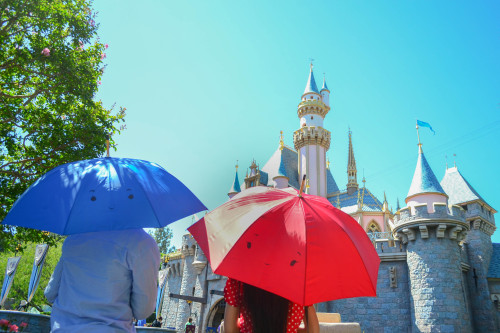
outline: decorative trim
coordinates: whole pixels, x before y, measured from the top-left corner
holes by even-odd
[[[306,100],[299,103],[297,113],[299,118],[301,118],[305,115],[312,114],[316,114],[324,118],[326,116],[330,109],[330,107],[320,100],[312,99],[308,99],[310,100]]]
[[[429,238],[428,230],[427,226],[423,225],[420,225],[419,228],[421,234],[421,238],[424,239],[425,239]]]
[[[326,151],[328,150],[330,145],[331,133],[327,130],[321,127],[311,126],[305,126],[300,129],[295,131],[293,136],[294,146],[298,152],[301,148],[307,145],[320,145],[324,147]]]
[[[439,224],[437,229],[436,236],[438,238],[444,238],[445,236],[445,231],[447,226],[444,224]]]

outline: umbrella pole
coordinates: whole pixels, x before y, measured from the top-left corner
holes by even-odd
[[[304,324],[306,332],[307,333],[309,332],[309,328],[308,330],[309,325],[308,308],[308,306],[306,306],[304,307],[305,313],[305,319],[304,317],[305,321]]]
[[[305,183],[306,176],[304,173],[300,188],[299,193],[299,197],[302,197],[302,195]]]

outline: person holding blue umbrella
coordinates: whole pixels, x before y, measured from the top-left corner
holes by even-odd
[[[146,318],[154,311],[156,300],[160,254],[155,241],[142,228],[163,227],[179,219],[207,209],[187,187],[157,164],[133,159],[110,158],[108,153],[108,157],[70,163],[57,167],[41,177],[17,200],[2,223],[54,232],[68,236],[63,245],[61,258],[54,271],[45,291],[46,298],[53,303],[51,319],[52,332],[135,332],[132,318]]]

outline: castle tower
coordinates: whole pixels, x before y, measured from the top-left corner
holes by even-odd
[[[467,295],[464,287],[465,283],[463,278],[460,242],[464,239],[469,227],[462,208],[458,206],[451,206],[449,210],[447,204],[447,197],[426,160],[419,142],[419,154],[417,164],[409,193],[406,199],[407,207],[400,209],[400,215],[394,215],[394,227],[393,232],[406,246],[407,261],[411,302],[412,332],[472,332],[470,315],[467,304]]]
[[[279,189],[283,189],[288,187],[289,177],[288,177],[284,163],[283,156],[284,143],[283,138],[283,133],[281,130],[280,135],[280,145],[279,149],[281,154],[280,155],[280,162],[277,175],[273,177],[273,181],[277,184],[276,185],[275,187]]]
[[[235,195],[242,191],[241,190],[238,177],[238,164],[236,164],[235,169],[236,167],[235,178],[232,185],[232,186],[227,195],[228,195],[229,199],[230,199]]]
[[[327,193],[326,152],[329,150],[331,133],[323,128],[323,124],[324,118],[330,109],[323,99],[326,98],[329,104],[328,98],[329,93],[328,89],[322,89],[322,95],[318,90],[314,77],[312,64],[311,63],[309,77],[297,111],[298,116],[300,120],[300,129],[294,132],[294,146],[298,153],[298,167],[299,179],[306,175],[309,180],[309,193],[326,197]],[[324,87],[327,87],[325,81]]]
[[[490,206],[486,202],[474,189],[462,175],[456,166],[446,169],[445,175],[441,182],[443,189],[450,194],[449,200],[450,204],[455,204],[461,206],[465,211],[466,222],[470,224],[470,230],[465,241],[470,267],[470,269],[467,275],[470,293],[473,324],[476,332],[493,332],[497,330],[495,319],[496,311],[493,304],[488,283],[487,277],[493,251],[491,237],[496,228],[495,224],[494,215],[497,212]]]
[[[352,143],[352,132],[349,130],[348,134],[349,138],[348,164],[347,170],[348,178],[348,180],[347,189],[348,195],[354,194],[353,193],[358,190],[357,176],[357,172],[355,159],[354,154]]]
[[[247,174],[244,181],[245,181],[245,188],[247,189],[251,187],[258,186],[260,185],[260,171],[258,166],[255,161],[254,159],[250,167],[250,174]]]

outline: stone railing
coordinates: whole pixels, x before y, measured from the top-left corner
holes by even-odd
[[[372,242],[374,242],[379,239],[393,239],[393,237],[392,232],[370,232],[369,231],[368,236]]]
[[[407,207],[400,209],[400,214],[394,216],[394,224],[397,226],[402,224],[411,222],[415,220],[429,219],[438,220],[449,220],[460,221],[465,223],[465,211],[461,207],[456,205],[452,205],[449,211],[446,204],[442,203],[433,203],[434,212],[429,214],[427,204],[422,204],[414,206],[414,212],[412,212],[411,208]]]

